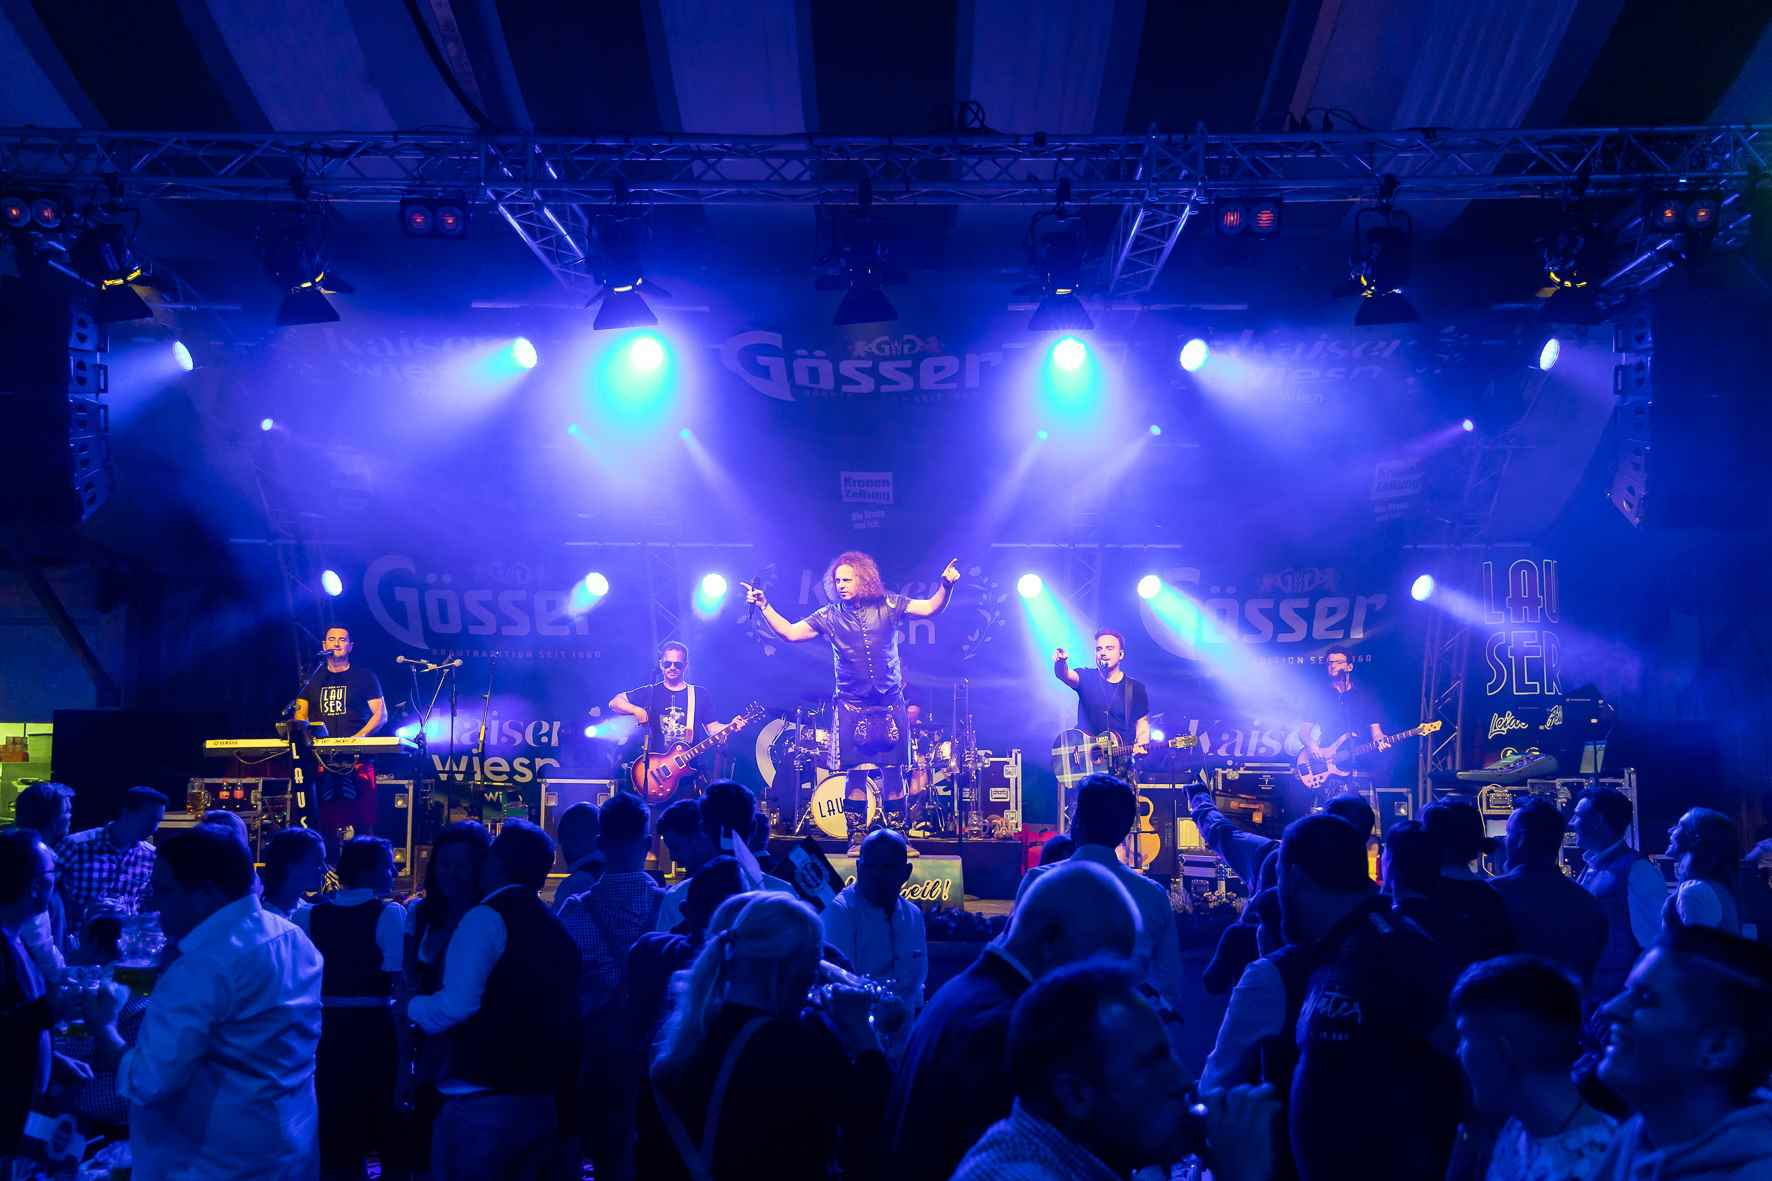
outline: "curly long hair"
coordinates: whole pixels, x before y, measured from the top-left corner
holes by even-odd
[[[838,555],[828,566],[823,579],[823,588],[828,601],[838,602],[835,584],[835,571],[839,566],[848,565],[854,569],[857,578],[857,601],[884,599],[886,592],[877,563],[870,555],[857,551],[847,551]]]

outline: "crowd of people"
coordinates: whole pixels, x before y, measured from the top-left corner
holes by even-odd
[[[1175,919],[1163,890],[1113,856],[1136,820],[1136,795],[1118,778],[1091,775],[1078,789],[1071,829],[1025,877],[1004,931],[932,994],[924,914],[902,896],[914,862],[902,837],[882,829],[861,842],[853,881],[837,893],[774,876],[755,797],[725,780],[660,815],[656,827],[689,876],[668,890],[645,869],[654,818],[632,794],[563,812],[556,841],[527,821],[452,823],[436,837],[416,896],[396,902],[393,850],[373,836],[343,843],[329,894],[325,845],[304,829],[277,833],[256,872],[244,833],[222,816],[157,834],[167,799],[135,788],[110,824],[70,835],[68,788],[33,784],[0,841],[0,1157],[41,1159],[32,1114],[71,1109],[130,1146],[135,1178],[465,1178],[608,1179],[919,1178],[990,1181],[1163,1177],[1186,1162],[1222,1181],[1442,1178],[1458,1181],[1717,1181],[1772,1176],[1772,956],[1743,924],[1735,827],[1722,814],[1694,808],[1668,834],[1676,887],[1629,841],[1631,801],[1597,786],[1566,816],[1549,800],[1527,800],[1495,843],[1469,801],[1446,798],[1382,835],[1364,798],[1343,796],[1273,839],[1239,829],[1201,792],[1193,819],[1253,895],[1207,965],[1205,987],[1229,995],[1204,1069],[1184,1070],[1179,1029],[1190,1018]],[[131,971],[150,912],[166,945]],[[1573,879],[1559,865],[1566,831],[1573,831],[1586,869]],[[119,960],[102,984],[76,987],[88,968]],[[557,860],[568,876],[544,901]]]

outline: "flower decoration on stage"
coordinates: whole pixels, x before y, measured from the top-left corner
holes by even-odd
[[[962,660],[971,661],[979,656],[998,630],[1006,624],[1009,618],[1006,606],[1011,589],[994,577],[984,572],[981,566],[974,565],[966,569],[961,582],[953,589],[956,595],[966,591],[972,592],[969,601],[976,620],[961,642]]]

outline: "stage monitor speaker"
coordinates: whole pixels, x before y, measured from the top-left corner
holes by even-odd
[[[168,795],[170,811],[183,811],[188,781],[202,777],[207,766],[202,750],[203,740],[227,734],[227,715],[222,712],[131,710],[57,710],[53,716],[52,777],[74,789],[72,824],[76,831],[104,824],[117,817],[125,791],[136,785],[150,786]]]

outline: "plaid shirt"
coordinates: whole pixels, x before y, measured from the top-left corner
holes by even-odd
[[[951,1181],[1123,1181],[1122,1177],[1082,1146],[1075,1143],[1051,1125],[1027,1112],[1017,1099],[1009,1116],[992,1125],[962,1160]]]
[[[114,900],[124,913],[139,913],[149,892],[157,849],[145,840],[125,849],[112,838],[109,826],[102,826],[69,835],[56,847],[57,883],[66,904],[68,930],[80,931],[89,911],[102,899]]]
[[[589,889],[568,899],[558,908],[557,915],[578,947],[581,959],[579,987],[582,1014],[590,1014],[608,1004],[616,995],[627,953],[642,934],[652,930],[665,892],[644,872],[625,873],[606,873]]]

